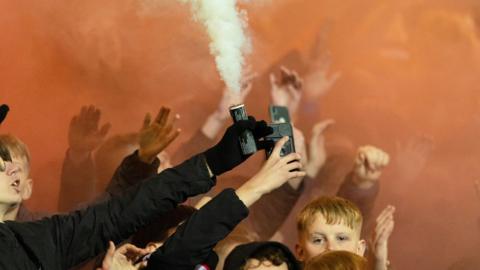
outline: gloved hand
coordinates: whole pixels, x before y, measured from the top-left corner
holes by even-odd
[[[220,175],[225,172],[230,170],[237,166],[252,155],[243,155],[239,141],[239,136],[246,130],[252,131],[257,145],[257,149],[261,149],[265,148],[260,139],[272,133],[273,131],[271,127],[269,127],[265,121],[256,121],[254,117],[250,116],[248,120],[241,120],[231,125],[226,131],[219,143],[204,152],[208,165],[214,175]]]
[[[3,121],[6,117],[9,110],[9,106],[6,104],[2,104],[0,107],[0,123],[4,122]]]

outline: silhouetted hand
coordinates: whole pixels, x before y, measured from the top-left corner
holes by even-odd
[[[331,58],[331,54],[326,46],[326,33],[322,31],[318,35],[315,43],[314,50],[312,57],[312,62],[310,63],[309,70],[305,78],[305,88],[306,96],[310,99],[314,99],[324,95],[328,92],[341,76],[341,72],[335,72],[332,74],[330,74]]]
[[[99,147],[105,138],[111,126],[108,122],[99,128],[99,124],[101,116],[101,111],[91,104],[90,106],[83,106],[79,114],[73,117],[71,121],[68,133],[69,151],[70,155],[73,160],[82,160],[94,150]]]
[[[126,244],[122,245],[119,249],[116,249],[114,243],[110,241],[109,244],[109,248],[102,263],[102,267],[96,270],[137,270],[142,268],[146,266],[146,262],[142,262],[137,264],[134,263],[143,256],[149,253],[149,251],[145,249],[141,249],[131,244]]]
[[[149,113],[146,114],[143,125],[139,133],[139,145],[140,147],[138,153],[139,159],[148,164],[152,163],[157,155],[165,149],[172,141],[176,139],[180,132],[180,129],[174,129],[175,120],[179,118],[179,116],[169,117],[170,113],[170,109],[168,108],[162,107],[153,122],[151,121],[151,117]]]
[[[303,81],[297,73],[296,71],[290,70],[282,66],[280,70],[280,78],[277,79],[273,73],[270,74],[271,92],[270,91],[271,96],[272,104],[276,106],[284,106],[288,108],[290,114],[295,115],[299,105],[302,95]]]
[[[417,178],[420,173],[424,168],[427,162],[429,156],[434,147],[434,144],[432,139],[425,136],[416,136],[409,139],[406,143],[396,142],[396,149],[395,166],[399,171],[402,177],[402,181],[413,181]]]

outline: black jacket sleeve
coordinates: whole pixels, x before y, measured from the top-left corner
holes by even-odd
[[[226,237],[235,227],[239,223],[248,216],[248,209],[237,196],[233,189],[226,189],[219,194],[194,214],[182,225],[178,229],[175,234],[168,239],[163,246],[153,253],[149,260],[147,269],[192,270],[197,265],[205,261],[211,253],[213,248],[218,242]]]
[[[14,223],[9,225],[16,234],[21,235],[22,239],[40,261],[44,269],[67,269],[95,256],[106,249],[109,240],[119,243],[140,228],[148,223],[158,215],[173,209],[177,204],[185,201],[188,197],[207,192],[215,183],[215,178],[210,178],[206,163],[203,155],[197,155],[181,164],[149,179],[143,183],[119,196],[114,197],[104,203],[90,207],[84,210],[74,212],[68,215],[58,215],[32,223]]]
[[[115,172],[106,190],[106,191],[110,196],[122,194],[127,189],[156,174],[160,163],[159,159],[157,158],[150,164],[145,163],[139,159],[138,154],[138,149],[135,152],[125,158]]]

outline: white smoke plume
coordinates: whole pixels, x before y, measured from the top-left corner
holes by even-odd
[[[195,20],[200,21],[205,27],[211,41],[209,46],[211,54],[215,57],[216,65],[221,77],[227,86],[229,90],[239,92],[241,88],[241,81],[244,63],[244,55],[250,51],[250,39],[245,35],[246,21],[246,13],[237,9],[236,0],[178,0],[185,3],[186,2],[191,4]]]

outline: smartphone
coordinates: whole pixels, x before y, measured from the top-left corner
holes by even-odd
[[[270,116],[272,123],[290,123],[291,120],[290,119],[288,108],[284,106],[277,106],[271,105],[270,104],[269,109]]]
[[[280,156],[285,156],[291,153],[295,152],[295,149],[293,133],[293,129],[290,123],[273,123],[268,125],[273,129],[273,133],[265,137],[264,139],[267,144],[266,153],[267,159],[271,154],[273,150],[275,143],[281,139],[285,136],[289,136],[289,139],[282,148],[281,151]]]

